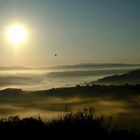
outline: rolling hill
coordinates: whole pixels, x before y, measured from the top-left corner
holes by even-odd
[[[103,78],[96,81],[96,83],[107,84],[140,84],[140,69],[136,69],[138,70],[131,71],[123,74],[118,75],[114,75],[106,77]]]

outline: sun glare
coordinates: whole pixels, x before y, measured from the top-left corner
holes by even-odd
[[[27,40],[28,34],[28,33],[25,27],[20,25],[14,25],[10,26],[7,30],[6,35],[9,42],[16,46],[21,44]]]

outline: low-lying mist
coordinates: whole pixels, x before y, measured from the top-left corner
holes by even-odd
[[[116,74],[124,73],[130,70],[135,68],[134,66],[130,67],[131,66],[124,67],[123,65],[121,68],[119,64],[119,67],[111,67],[111,65],[105,67],[104,65],[98,66],[97,64],[96,68],[94,65],[77,65],[75,66],[67,66],[66,68],[63,66],[48,68],[39,68],[37,69],[21,67],[13,67],[0,69],[0,89],[9,88],[21,88],[25,90],[35,90],[48,89],[56,87],[67,87],[74,86],[81,83],[95,81],[106,76],[108,76]]]

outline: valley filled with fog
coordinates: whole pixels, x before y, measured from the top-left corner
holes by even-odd
[[[11,88],[20,88],[24,90],[40,90],[53,88],[60,87],[69,87],[74,86],[78,84],[82,84],[90,82],[95,81],[104,77],[112,75],[124,73],[129,71],[132,70],[140,68],[140,66],[138,66],[115,65],[111,64],[101,65],[89,64],[91,65],[80,65],[64,66],[60,66],[45,68],[27,68],[23,67],[17,68],[10,67],[2,69],[1,67],[0,72],[0,89]]]

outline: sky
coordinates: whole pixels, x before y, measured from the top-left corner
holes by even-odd
[[[140,63],[140,54],[139,56],[140,48],[140,0],[0,0],[0,65],[13,65],[36,66],[65,65],[63,64],[89,63]],[[27,41],[18,48],[14,48],[5,38],[5,31],[6,27],[11,25],[15,23],[18,23],[26,27],[29,32],[29,36]]]

